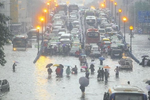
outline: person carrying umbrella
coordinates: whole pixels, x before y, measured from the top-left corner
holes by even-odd
[[[85,86],[81,85],[80,84],[80,88],[82,93],[82,97],[84,97],[85,93],[84,94],[85,90]]]
[[[80,85],[80,89],[82,93],[82,97],[84,97],[85,93],[84,95],[85,91],[85,87],[89,85],[89,79],[88,79],[85,77],[80,77],[79,81]]]
[[[49,76],[51,76],[52,70],[49,66],[49,68],[47,70]]]
[[[104,73],[105,75],[105,80],[107,83],[109,74],[106,68]]]
[[[99,56],[100,64],[101,65],[103,65],[103,60],[105,60],[105,59],[102,55],[100,58]]]
[[[16,62],[14,62],[13,67],[13,72],[15,72],[15,67],[16,65],[17,67]]]

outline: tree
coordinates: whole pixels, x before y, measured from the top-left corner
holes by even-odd
[[[9,19],[9,17],[6,17],[4,14],[0,13],[0,65],[4,66],[6,62],[5,57],[4,48],[3,47],[7,42],[8,44],[8,39],[12,38],[11,37],[11,35],[8,28],[6,24],[6,21],[10,20]],[[2,2],[1,4],[0,2],[0,7],[3,6]]]

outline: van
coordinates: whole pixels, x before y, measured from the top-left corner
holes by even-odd
[[[104,93],[104,95],[103,100],[147,100],[147,96],[144,92],[143,90],[138,87],[129,85],[117,85],[112,88],[108,89],[108,91]]]

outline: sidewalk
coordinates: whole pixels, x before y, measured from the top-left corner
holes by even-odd
[[[140,57],[144,55],[149,55],[150,57],[150,40],[148,40],[148,35],[143,34],[145,35],[141,34],[142,35],[138,34],[134,34],[134,38],[132,38],[132,53],[136,58],[136,60],[137,58],[140,62],[142,58]],[[126,42],[130,44],[130,37],[129,33],[126,33]]]

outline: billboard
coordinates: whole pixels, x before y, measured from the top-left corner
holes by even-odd
[[[138,16],[137,18],[139,23],[150,23],[150,11],[138,11],[137,17]]]

